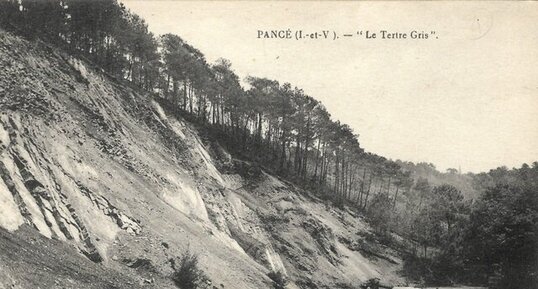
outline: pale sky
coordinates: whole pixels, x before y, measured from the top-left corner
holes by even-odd
[[[474,172],[484,171],[503,165],[512,167],[538,160],[538,2],[303,2],[268,2],[227,1],[205,2],[121,0],[125,5],[148,22],[150,30],[156,34],[172,33],[177,34],[204,53],[210,63],[221,57],[231,60],[234,71],[243,79],[248,75],[271,78],[303,88],[306,93],[323,102],[334,118],[348,124],[360,135],[359,141],[366,150],[393,159],[433,162],[440,170],[452,167]],[[397,40],[367,39],[355,37],[332,40],[257,39],[257,30],[289,29],[293,30],[315,31],[330,30],[340,34],[369,30],[373,32],[384,30],[409,33],[413,30],[428,32],[435,31],[438,39],[418,40],[405,39]]]

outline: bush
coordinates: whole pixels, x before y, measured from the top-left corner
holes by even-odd
[[[179,261],[176,266],[175,262],[172,263],[174,271],[171,277],[174,282],[176,286],[182,289],[195,289],[201,287],[203,283],[205,285],[209,280],[203,271],[198,268],[198,256],[187,251],[179,259]]]
[[[386,234],[390,229],[391,214],[392,210],[391,201],[387,194],[380,193],[374,196],[366,213],[369,221],[375,231],[377,235]]]
[[[273,281],[273,287],[276,289],[285,289],[287,285],[288,282],[286,276],[281,272],[280,271],[276,272],[273,271],[273,272],[268,273],[268,277]]]

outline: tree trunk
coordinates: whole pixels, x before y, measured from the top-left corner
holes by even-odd
[[[396,186],[396,190],[394,198],[393,205],[392,209],[394,210],[396,205],[396,201],[398,196],[399,186]]]
[[[364,184],[366,176],[366,168],[365,166],[363,173],[363,177],[361,181],[361,183],[359,195],[359,208],[363,207],[362,206],[363,200],[364,188]]]
[[[366,210],[367,206],[367,204],[371,188],[372,182],[372,176],[373,178],[372,174],[370,174],[370,178],[368,188],[365,199],[364,204],[363,210]]]
[[[187,102],[187,82],[185,79],[183,82],[184,91],[183,92],[184,96],[183,99],[183,107],[182,107],[184,111],[186,110]]]

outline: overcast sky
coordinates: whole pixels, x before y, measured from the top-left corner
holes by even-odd
[[[156,34],[175,33],[202,51],[211,63],[222,56],[232,61],[234,71],[243,79],[248,75],[271,78],[303,88],[306,93],[323,102],[334,118],[348,124],[360,135],[359,141],[366,150],[394,159],[432,162],[441,170],[452,167],[475,172],[484,171],[503,165],[512,167],[538,160],[538,20],[538,2],[440,2],[366,2],[222,2],[146,1],[123,0],[126,6],[148,22],[150,30]],[[257,39],[257,30],[289,29],[293,30],[315,31],[328,30],[344,33],[384,30],[409,33],[413,30],[437,33],[427,40],[367,40],[355,37],[335,40],[305,40]]]

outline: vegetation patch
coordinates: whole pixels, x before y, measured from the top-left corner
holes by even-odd
[[[198,260],[198,255],[197,255],[188,251],[179,257],[177,261],[173,260],[171,263],[174,271],[171,276],[171,278],[177,287],[183,289],[191,289],[204,288],[210,281],[204,272],[199,268]]]
[[[273,288],[276,289],[285,289],[288,283],[287,277],[280,271],[275,272],[273,271],[267,274],[269,278],[273,281]]]

